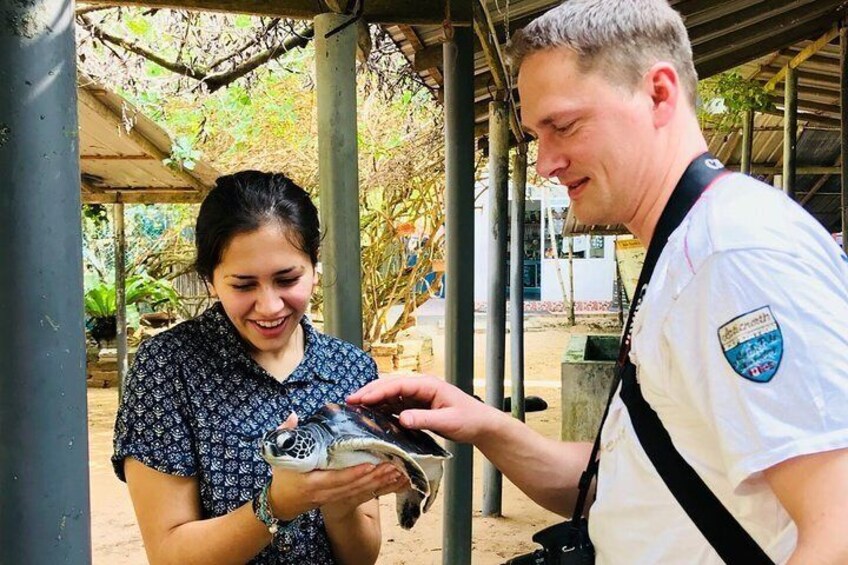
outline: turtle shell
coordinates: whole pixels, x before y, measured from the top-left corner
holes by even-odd
[[[268,432],[263,439],[263,445],[273,446],[268,452],[263,451],[263,455],[271,464],[302,471],[314,468],[323,469],[338,469],[365,463],[379,464],[386,461],[395,466],[409,480],[409,487],[396,493],[398,521],[405,530],[411,528],[423,512],[427,512],[435,500],[443,473],[443,462],[452,456],[425,432],[402,427],[396,417],[368,407],[339,404],[327,404],[293,430],[278,429]],[[302,445],[304,452],[320,453],[308,469],[298,465],[299,456],[281,458],[273,447],[281,442],[285,444]],[[288,445],[289,454],[298,449]],[[296,433],[300,443],[290,439]]]

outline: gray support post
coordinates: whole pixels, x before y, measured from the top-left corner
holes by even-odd
[[[0,195],[0,261],[4,273],[0,280],[0,366],[0,564],[90,564],[90,522],[83,307],[80,180],[73,9],[75,4],[68,0],[29,0],[3,3],[0,12],[0,76],[0,166],[6,175]]]
[[[742,144],[741,167],[741,173],[750,175],[751,171],[754,126],[754,111],[750,109],[745,112],[743,120],[743,137]]]
[[[504,396],[506,309],[507,214],[509,162],[509,119],[507,102],[493,100],[489,105],[489,240],[488,245],[489,285],[487,311],[486,385],[486,402],[499,410],[503,409]],[[496,467],[486,460],[484,466],[482,512],[483,516],[502,516],[502,476]]]
[[[324,292],[324,319],[326,332],[358,346],[362,346],[362,303],[357,140],[355,60],[357,45],[357,26],[348,26],[327,38],[327,33],[335,30],[350,20],[351,16],[325,12],[315,17],[315,45],[318,133],[320,208],[324,239],[322,247],[322,284]]]
[[[576,324],[575,313],[575,302],[574,279],[574,236],[569,234],[568,260],[569,264],[569,291],[570,295],[569,302],[569,323],[572,327]]]
[[[451,40],[443,44],[446,156],[446,341],[446,380],[469,394],[473,392],[473,336],[474,238],[473,226],[474,204],[474,150],[473,33],[471,29],[457,27]],[[442,562],[446,565],[469,565],[471,561],[471,533],[473,461],[472,445],[447,442],[448,448],[455,456],[447,462],[445,477],[445,495]]]
[[[124,225],[124,204],[120,200],[120,193],[118,193],[118,201],[113,206],[113,212],[115,247],[115,274],[117,349],[117,369],[119,398],[123,398],[124,388],[128,362],[126,284],[126,267],[125,263],[126,251],[126,241]]]
[[[783,190],[790,198],[795,199],[796,175],[797,116],[797,70],[789,66],[786,74],[785,81],[784,124],[783,174]]]
[[[841,214],[842,222],[841,227],[842,231],[843,251],[848,252],[848,29],[844,25],[840,30],[840,106],[841,128],[840,132],[841,144],[841,165],[840,169],[841,187]]]
[[[525,422],[524,387],[524,336],[523,249],[525,222],[527,163],[526,144],[520,144],[516,151],[513,162],[510,258],[510,327],[511,349],[511,412],[513,417]]]

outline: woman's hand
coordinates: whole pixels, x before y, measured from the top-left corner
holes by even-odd
[[[380,465],[366,464],[338,470],[318,470],[305,473],[300,473],[272,466],[273,476],[269,496],[272,510],[275,517],[284,520],[291,520],[303,513],[320,507],[326,519],[340,519],[354,512],[358,506],[378,496],[396,491],[406,486],[406,478],[390,463],[381,463]],[[294,428],[297,424],[297,417],[293,413],[281,427]]]

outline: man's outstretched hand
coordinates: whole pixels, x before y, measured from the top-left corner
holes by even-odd
[[[487,430],[488,425],[502,412],[490,407],[452,385],[434,377],[425,376],[421,377],[397,377],[381,378],[368,384],[347,398],[349,404],[377,405],[385,407],[399,415],[401,425],[408,428],[429,430],[453,441],[475,443]]]

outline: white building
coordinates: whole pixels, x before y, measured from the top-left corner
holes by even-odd
[[[524,258],[525,310],[557,310],[563,307],[563,290],[569,296],[569,238],[561,235],[570,202],[565,188],[556,185],[545,189],[528,185],[525,218]],[[594,236],[583,235],[574,237],[573,254],[575,307],[576,312],[608,311],[612,308],[616,286],[616,271],[614,255],[615,238],[611,236]],[[488,299],[489,194],[486,185],[478,182],[475,206],[475,303],[485,304]]]

